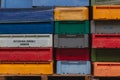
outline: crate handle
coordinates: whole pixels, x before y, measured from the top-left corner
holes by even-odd
[[[110,66],[112,64],[97,64],[97,66]]]
[[[96,38],[119,38],[120,36],[120,35],[95,35]]]
[[[84,11],[82,9],[80,10],[59,10],[62,12],[75,12],[73,11],[78,12],[82,11],[80,12]]]

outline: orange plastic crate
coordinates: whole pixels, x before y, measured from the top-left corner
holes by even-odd
[[[54,16],[55,20],[88,20],[88,8],[86,7],[57,7],[56,9],[55,7],[55,12]]]
[[[120,62],[96,62],[92,63],[94,64],[94,76],[103,76],[104,77],[105,76],[112,77],[116,76],[120,76]]]
[[[115,6],[111,5],[107,6],[103,5],[105,6],[101,5],[103,6],[93,6],[93,19],[96,20],[113,20],[120,19],[120,6],[117,6],[113,5]]]

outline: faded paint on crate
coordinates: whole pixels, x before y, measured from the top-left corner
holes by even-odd
[[[111,5],[106,6],[108,5],[102,5],[100,6],[93,6],[93,19],[96,20],[119,20],[120,18],[120,6],[118,5],[119,6]]]
[[[52,47],[53,42],[52,38],[53,40],[53,38],[52,34],[4,34],[2,35],[1,33],[0,38],[0,47]]]
[[[80,20],[80,21],[84,20],[88,20],[88,16],[89,18],[88,13],[88,8],[86,7],[56,7],[54,11],[55,11],[54,18],[56,20]]]
[[[52,61],[52,59],[53,49],[51,48],[0,48],[0,62],[24,62],[22,61],[27,62],[43,61]]]
[[[89,0],[51,0],[53,1],[49,0],[33,0],[33,2],[32,6],[89,6]]]
[[[91,21],[91,33],[102,34],[119,34],[120,32],[120,22],[116,20],[117,21],[106,21],[102,20],[104,21]]]
[[[37,22],[34,22],[30,23],[32,22],[20,23],[6,23],[8,24],[4,23],[0,24],[0,34],[52,34],[54,31],[54,22],[48,21],[50,22],[39,22],[35,23]]]
[[[32,8],[32,0],[1,0],[1,8]]]
[[[96,76],[101,77],[99,76],[104,77],[113,77],[118,76],[116,77],[120,76],[120,62],[96,62],[92,63],[94,64],[94,76]]]
[[[83,35],[85,34],[80,34],[82,35],[54,35],[54,47],[59,48],[87,48],[89,46],[88,42],[89,38],[87,34]]]
[[[117,48],[113,49],[103,49],[95,48],[97,49],[92,49],[92,52],[91,57],[92,61],[98,62],[102,61],[100,62],[119,62],[120,60],[120,49],[115,49]]]
[[[55,33],[58,34],[88,34],[89,32],[89,21],[55,21]]]
[[[57,74],[90,74],[91,70],[90,67],[90,61],[57,61]]]
[[[8,63],[4,64],[0,64],[0,74],[3,75],[33,75],[48,74],[53,74],[53,62],[45,62],[46,63],[31,64],[33,63],[29,64],[20,64],[22,63],[18,64],[12,64]]]

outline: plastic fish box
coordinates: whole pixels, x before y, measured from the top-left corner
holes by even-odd
[[[91,0],[91,5],[120,5],[120,0]]]
[[[90,61],[57,61],[57,74],[90,74],[91,70],[90,67]]]
[[[116,20],[114,21],[106,21],[102,20],[104,21],[92,21],[91,24],[91,31],[92,33],[101,34],[119,34],[120,32],[120,25],[119,27],[120,23],[120,22]]]
[[[89,32],[89,21],[55,21],[55,33],[58,34],[88,34]]]
[[[120,34],[92,34],[92,48],[120,48]]]
[[[106,76],[104,77],[113,77],[118,76],[116,77],[120,76],[120,62],[94,62],[94,76],[102,77]]]
[[[43,7],[41,8],[34,8],[20,9],[16,8],[18,9],[0,9],[0,23],[4,23],[13,22],[13,23],[18,22],[40,22],[53,21],[53,8],[51,7]]]
[[[96,20],[119,20],[120,18],[120,7],[118,4],[117,6],[113,5],[107,5],[109,6],[104,5],[102,6],[93,6],[93,19]]]
[[[54,35],[54,47],[59,48],[88,48],[89,44],[89,38],[88,34],[83,34],[73,35],[69,34],[71,35],[62,34],[64,35],[56,35],[58,34]]]
[[[61,60],[59,61],[68,60],[66,61],[72,60],[76,61],[80,60],[85,61],[89,60],[89,49],[87,48],[57,48],[56,53],[56,60]]]
[[[32,6],[89,6],[89,0],[51,0],[53,1],[49,0],[33,0],[33,2]]]
[[[52,38],[53,40],[53,38],[52,34],[1,34],[0,37],[0,47],[11,47],[9,48],[14,47],[43,47],[41,48],[46,47],[52,47],[53,42]]]
[[[32,0],[1,0],[1,8],[32,8]]]
[[[92,61],[99,62],[119,62],[120,60],[120,49],[100,49],[96,48],[98,49],[92,49],[92,52],[91,57]]]
[[[20,61],[24,62],[22,61],[28,62],[43,61],[52,61],[52,48],[0,48],[0,62],[22,62]]]
[[[56,20],[80,20],[78,21],[88,20],[88,16],[89,18],[88,13],[88,8],[86,7],[56,7],[54,11],[55,11],[54,18]]]
[[[0,34],[52,34],[54,31],[54,22],[49,21],[47,22],[32,22],[18,23],[0,23]]]
[[[45,62],[37,63],[29,63],[27,64],[23,63],[25,64],[20,63],[16,64],[18,63],[13,64],[12,62],[12,64],[10,63],[0,64],[0,74],[3,75],[33,75],[48,74],[53,74],[53,61],[49,62]]]

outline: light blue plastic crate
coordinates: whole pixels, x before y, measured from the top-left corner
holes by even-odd
[[[32,8],[32,0],[1,0],[1,8]]]
[[[33,0],[33,5],[31,6],[89,6],[89,0]]]
[[[91,68],[90,61],[57,61],[57,74],[90,74],[91,72]]]

